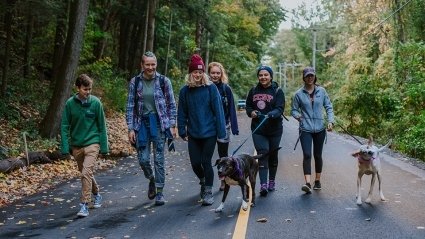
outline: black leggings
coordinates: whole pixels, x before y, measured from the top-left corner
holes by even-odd
[[[312,154],[311,156],[312,148],[313,143],[313,153],[315,164],[315,173],[321,173],[322,171],[323,163],[322,154],[324,142],[326,135],[326,130],[322,130],[322,131],[315,133],[301,131],[300,140],[301,145],[303,152],[303,167],[304,175],[311,175],[311,162]]]
[[[223,157],[228,157],[228,154],[229,142],[225,143],[219,142],[217,141],[218,154],[220,158]]]
[[[265,157],[259,158],[259,172],[260,184],[264,184],[267,183],[267,176],[269,176],[269,180],[274,180],[277,172],[278,162],[278,151],[276,150]],[[275,136],[267,136],[256,134],[252,135],[254,145],[257,152],[257,154],[264,154],[279,147],[281,139],[281,135]]]
[[[205,186],[213,186],[214,174],[212,163],[212,157],[214,153],[217,136],[213,136],[215,137],[203,138],[202,139],[189,137],[188,144],[188,150],[191,164],[194,172],[199,179],[205,179]]]

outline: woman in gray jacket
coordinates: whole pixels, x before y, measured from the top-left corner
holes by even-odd
[[[303,76],[304,86],[299,89],[294,95],[291,107],[291,114],[295,119],[299,121],[300,141],[303,152],[303,167],[305,182],[301,190],[307,193],[311,193],[311,149],[313,144],[313,153],[315,164],[315,179],[313,189],[316,190],[321,190],[321,184],[320,179],[323,165],[322,154],[323,146],[326,135],[326,130],[331,131],[333,127],[334,117],[332,104],[326,91],[323,87],[316,85],[317,78],[314,68],[310,67],[306,67],[303,71]],[[326,109],[327,121],[327,126],[323,114],[323,109]]]

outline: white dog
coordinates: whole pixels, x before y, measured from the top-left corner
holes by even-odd
[[[371,197],[375,181],[375,175],[378,179],[379,192],[381,200],[384,201],[386,200],[383,194],[381,185],[382,177],[381,172],[381,167],[379,153],[389,146],[391,142],[391,140],[384,146],[380,148],[375,147],[371,137],[367,145],[362,145],[358,151],[351,154],[358,159],[358,167],[357,190],[357,205],[362,205],[361,194],[361,179],[364,174],[368,175],[372,175],[369,193],[367,199],[365,200],[366,204],[371,202]]]

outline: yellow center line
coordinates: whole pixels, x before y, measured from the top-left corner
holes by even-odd
[[[252,194],[252,189],[249,180],[247,182],[250,189],[249,192],[250,192],[248,204],[248,208],[245,212],[241,207],[236,224],[232,239],[245,239],[246,235],[247,226],[249,218],[250,210],[251,206]]]

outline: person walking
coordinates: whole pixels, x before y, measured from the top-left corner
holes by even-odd
[[[205,72],[205,66],[202,58],[197,54],[193,54],[189,66],[189,73],[186,77],[186,84],[180,89],[179,96],[177,123],[178,127],[178,134],[183,140],[188,141],[188,150],[191,164],[194,172],[198,178],[201,186],[200,193],[202,205],[206,206],[214,204],[212,190],[214,177],[214,173],[212,165],[212,158],[215,148],[217,138],[221,140],[226,137],[224,114],[220,95],[216,86],[209,80],[208,76]]]
[[[232,132],[233,135],[238,135],[239,133],[238,125],[235,106],[232,89],[228,84],[228,77],[226,72],[222,64],[218,62],[211,62],[208,66],[208,73],[211,80],[216,86],[219,91],[223,108],[224,115],[226,127],[226,137],[223,139],[217,139],[217,149],[219,157],[228,157],[228,151],[230,139],[230,133]],[[221,183],[220,190],[223,191],[225,184],[222,180]]]
[[[128,128],[128,135],[130,143],[136,147],[138,160],[144,174],[145,178],[149,180],[148,189],[148,198],[152,201],[155,197],[155,205],[160,206],[165,204],[165,200],[163,190],[165,183],[165,165],[164,149],[166,138],[173,139],[176,135],[176,106],[172,86],[170,80],[156,71],[157,65],[157,57],[151,52],[147,52],[143,54],[141,61],[142,72],[130,80],[129,87],[126,110],[126,120]],[[153,150],[154,171],[152,169],[150,155]]]
[[[303,76],[304,86],[297,90],[293,98],[291,106],[291,114],[299,123],[299,129],[300,133],[299,138],[303,153],[303,168],[305,183],[301,189],[306,193],[311,193],[311,169],[312,147],[313,145],[313,153],[315,164],[315,179],[313,189],[318,191],[322,188],[320,179],[323,165],[322,152],[326,134],[326,130],[331,131],[334,123],[334,115],[331,101],[324,87],[322,87],[316,84],[317,80],[315,69],[311,67],[307,67],[303,69]],[[327,126],[324,118],[323,109],[325,109],[327,117]]]
[[[248,116],[252,118],[251,125],[252,135],[254,146],[258,154],[263,154],[270,153],[266,156],[259,159],[260,196],[266,197],[269,191],[274,191],[276,187],[276,183],[275,179],[278,165],[278,151],[283,131],[282,121],[283,119],[282,114],[284,110],[285,102],[284,92],[273,79],[273,71],[270,66],[262,65],[257,70],[258,84],[249,91],[246,101],[246,112]]]
[[[100,153],[103,155],[109,154],[107,130],[103,106],[99,98],[91,94],[93,84],[93,80],[86,74],[80,74],[76,80],[75,85],[77,89],[77,93],[68,99],[65,104],[65,108],[62,115],[61,124],[61,150],[62,154],[67,154],[71,153],[76,160],[78,169],[81,174],[82,189],[81,187],[80,209],[77,215],[81,217],[85,217],[89,215],[89,210],[88,203],[93,201],[93,208],[100,208],[102,204],[102,197],[99,192],[100,188],[94,177],[94,169],[95,163]]]

